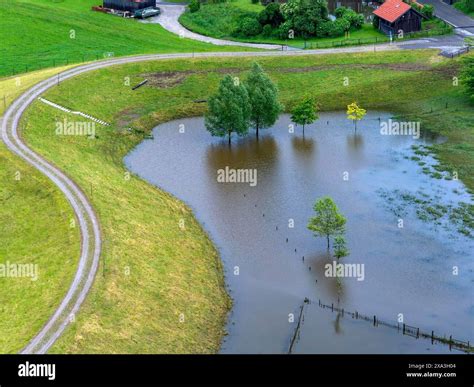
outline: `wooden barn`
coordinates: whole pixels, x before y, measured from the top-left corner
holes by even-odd
[[[378,8],[372,13],[379,18],[379,30],[385,33],[394,35],[400,32],[407,33],[421,30],[421,23],[423,16],[409,5],[400,0],[387,0]]]
[[[133,12],[142,9],[156,6],[156,0],[103,0],[103,8],[109,8],[122,11],[126,11]]]

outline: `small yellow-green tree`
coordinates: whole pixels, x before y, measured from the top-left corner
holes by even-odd
[[[366,110],[358,106],[356,102],[353,102],[347,106],[347,118],[354,121],[355,129],[357,129],[357,121],[361,120],[366,114]]]

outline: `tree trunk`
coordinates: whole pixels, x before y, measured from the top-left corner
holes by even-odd
[[[231,131],[229,131],[228,134],[228,144],[230,148],[231,145]]]
[[[327,235],[327,249],[329,252],[330,248],[330,244],[329,235]]]
[[[302,125],[303,133],[303,137],[304,135],[305,124]]]
[[[256,126],[256,137],[258,141],[259,135],[259,124],[257,121]]]

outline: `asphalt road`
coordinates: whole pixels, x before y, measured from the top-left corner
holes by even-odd
[[[79,223],[82,238],[80,259],[74,279],[66,295],[53,315],[41,330],[20,353],[46,353],[64,331],[67,326],[74,321],[73,317],[77,314],[93,283],[98,268],[101,250],[102,238],[99,221],[89,201],[78,186],[58,168],[53,165],[31,149],[22,139],[18,132],[20,119],[27,108],[41,95],[62,81],[90,71],[115,65],[153,60],[225,57],[293,56],[302,55],[320,55],[334,53],[351,53],[399,50],[404,48],[397,44],[382,44],[378,45],[313,50],[246,52],[224,52],[146,55],[120,58],[115,58],[79,66],[52,77],[39,83],[20,96],[6,111],[1,120],[1,137],[7,148],[45,175],[62,191],[73,208]],[[440,40],[425,39],[417,42],[418,46],[412,48],[440,48]],[[410,44],[417,44],[413,40]]]

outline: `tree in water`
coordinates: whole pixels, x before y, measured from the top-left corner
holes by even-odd
[[[228,142],[230,147],[232,132],[240,136],[247,134],[250,123],[250,103],[248,93],[244,85],[242,85],[238,78],[233,78],[227,74],[220,83],[217,93],[210,98],[208,104],[208,111],[205,117],[205,125],[207,129],[212,135],[221,137],[228,136]]]
[[[336,235],[334,239],[334,246],[333,244],[334,252],[334,256],[339,260],[349,255],[349,251],[346,245],[346,241],[343,235]]]
[[[366,114],[366,110],[358,106],[356,102],[354,102],[347,106],[347,118],[354,121],[355,130],[357,130],[357,121],[361,120]]]
[[[319,118],[317,111],[317,105],[315,101],[312,97],[306,97],[299,103],[295,107],[292,111],[291,119],[294,123],[302,125],[303,129],[303,136],[304,132],[305,125],[311,124]]]
[[[336,204],[330,197],[326,196],[317,200],[313,207],[316,214],[310,219],[307,228],[313,232],[315,236],[327,237],[327,248],[329,251],[330,245],[330,237],[341,234],[343,233],[345,229],[346,219],[340,212]]]
[[[259,129],[262,129],[270,127],[274,125],[282,109],[282,107],[278,101],[278,89],[258,63],[253,63],[251,71],[245,82],[245,86],[247,90],[249,97],[251,109],[250,118],[251,124],[255,127],[257,140],[259,136]]]

